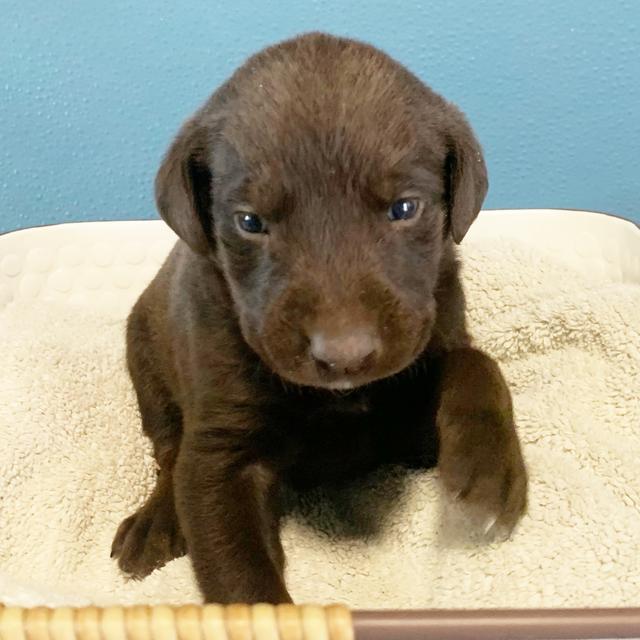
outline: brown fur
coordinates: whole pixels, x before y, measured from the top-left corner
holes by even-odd
[[[463,115],[385,54],[363,43],[310,33],[267,49],[250,58],[182,128],[164,159],[155,182],[159,212],[181,239],[130,315],[127,336],[129,370],[138,396],[144,432],[152,439],[160,469],[156,491],[139,512],[122,523],[112,549],[123,571],[140,578],[188,549],[205,601],[289,602],[283,576],[284,558],[279,538],[279,490],[283,483],[302,488],[347,480],[385,463],[432,466],[438,458],[444,485],[460,499],[509,532],[526,507],[526,475],[514,427],[510,395],[496,363],[472,347],[464,323],[464,307],[453,243],[461,240],[480,209],[488,185],[481,150]],[[319,331],[333,339],[369,332],[377,347],[355,368],[332,371],[310,356],[310,336]],[[421,216],[409,222],[391,222],[385,214],[392,202],[408,192],[425,203]],[[269,224],[269,235],[240,234],[233,219],[236,209],[249,206]],[[354,389],[338,394],[330,388],[345,381]]]

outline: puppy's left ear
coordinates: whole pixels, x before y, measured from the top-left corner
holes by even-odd
[[[460,243],[480,210],[488,189],[488,180],[486,166],[480,145],[466,119],[455,107],[451,107],[452,111],[447,139],[448,152],[445,162],[445,199],[447,207],[449,229],[455,242]]]

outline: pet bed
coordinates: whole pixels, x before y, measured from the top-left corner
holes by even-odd
[[[529,511],[510,541],[487,545],[470,536],[439,492],[437,470],[423,472],[386,469],[364,480],[345,495],[320,495],[298,502],[284,523],[283,539],[288,558],[287,581],[296,602],[343,603],[354,611],[341,607],[201,607],[187,557],[174,561],[142,582],[126,582],[108,554],[117,523],[143,502],[155,479],[149,445],[141,434],[133,392],[124,367],[123,319],[175,240],[171,231],[158,221],[76,223],[22,230],[0,236],[0,532],[0,638],[31,638],[223,638],[302,637],[348,639],[355,630],[360,637],[477,637],[508,633],[512,637],[594,637],[639,635],[640,567],[640,230],[631,222],[597,213],[550,210],[483,211],[460,248],[470,327],[478,345],[499,360],[512,389],[518,428],[531,478]]]

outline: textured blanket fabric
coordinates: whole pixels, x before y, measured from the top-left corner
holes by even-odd
[[[363,481],[349,493],[294,502],[283,532],[288,561],[287,578],[296,601],[342,601],[354,607],[524,607],[638,605],[640,594],[640,284],[609,278],[603,268],[586,277],[556,255],[543,255],[511,241],[485,241],[465,245],[463,256],[470,324],[479,345],[500,360],[513,392],[519,431],[531,477],[529,513],[508,542],[484,545],[467,534],[465,525],[440,495],[437,471],[408,473],[389,468]],[[21,305],[15,302],[0,313],[0,602],[19,604],[187,603],[199,601],[188,558],[177,559],[142,582],[126,582],[108,556],[112,537],[120,521],[142,503],[155,478],[149,444],[141,434],[133,392],[123,365],[123,318],[90,315],[58,304]]]

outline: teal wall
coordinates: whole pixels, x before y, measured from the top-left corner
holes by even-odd
[[[485,148],[492,182],[486,207],[559,207],[603,210],[640,220],[640,0],[527,0],[460,0],[449,2],[386,0],[329,0],[302,2],[119,0],[0,0],[0,230],[59,221],[153,217],[152,180],[160,157],[180,123],[247,55],[267,44],[302,31],[319,29],[367,40],[387,50],[467,112]]]

